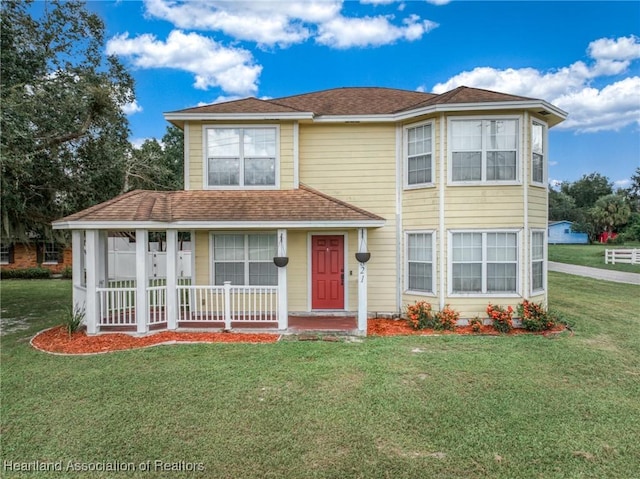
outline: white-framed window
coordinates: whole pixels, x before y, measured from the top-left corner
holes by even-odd
[[[60,257],[60,249],[59,245],[54,242],[47,241],[42,244],[43,263],[48,264],[58,264]]]
[[[212,244],[213,279],[214,285],[223,285],[225,281],[230,281],[232,285],[244,285],[267,286],[277,285],[278,279],[277,268],[273,262],[273,258],[276,254],[277,239],[275,233],[260,233],[242,234],[214,233],[211,240]]]
[[[496,294],[501,295],[518,295],[519,288],[518,271],[518,248],[519,240],[517,231],[472,231],[450,232],[450,263],[449,280],[451,294],[472,295]]]
[[[11,261],[11,244],[7,242],[1,242],[0,245],[0,264],[9,264]]]
[[[541,292],[545,290],[544,278],[545,264],[545,230],[531,230],[531,293]]]
[[[435,240],[435,233],[430,231],[420,231],[418,232],[407,232],[405,236],[405,256],[406,260],[405,281],[405,290],[411,292],[435,294],[435,273],[434,262]]]
[[[432,121],[418,125],[405,127],[404,131],[405,142],[404,146],[405,156],[405,171],[406,169],[405,184],[408,187],[412,187],[429,185],[433,185],[433,149],[434,143],[433,134],[434,134]]]
[[[449,179],[451,183],[517,183],[519,179],[518,171],[519,155],[519,118],[501,117],[497,118],[449,119],[449,132],[450,158]]]
[[[532,151],[531,166],[531,182],[536,185],[546,186],[545,177],[545,166],[546,162],[545,153],[546,148],[545,133],[546,129],[542,123],[533,120],[531,127],[531,147]]]
[[[230,189],[237,188],[273,188],[278,186],[279,150],[279,128],[275,126],[253,126],[249,127],[231,126],[224,126],[216,127],[208,126],[204,128],[205,150],[205,174],[206,186],[210,188]]]

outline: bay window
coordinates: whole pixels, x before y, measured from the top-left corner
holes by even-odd
[[[406,256],[407,260],[406,279],[406,289],[412,291],[430,293],[434,293],[434,273],[433,262],[434,240],[433,233],[420,233],[408,233],[406,236]]]
[[[277,127],[253,127],[249,128],[235,127],[210,127],[205,129],[206,135],[206,155],[207,181],[209,187],[272,187],[276,185],[277,163],[278,159],[277,148]]]
[[[276,234],[260,233],[258,234],[213,234],[213,279],[215,285],[223,285],[225,281],[230,281],[232,285],[249,285],[264,286],[277,285],[278,274],[277,268],[273,262],[273,258],[276,254]]]
[[[531,292],[539,292],[544,290],[544,255],[545,233],[544,231],[532,231],[531,236]]]
[[[545,184],[544,179],[544,166],[545,162],[544,147],[544,125],[533,121],[531,132],[532,163],[532,183],[543,185]]]
[[[498,293],[515,294],[518,290],[518,234],[514,232],[457,232],[451,234],[451,253],[450,272],[451,280],[450,289],[453,294],[487,294]]]
[[[456,119],[450,121],[451,172],[450,177],[452,182],[514,182],[518,180],[517,166],[518,162],[518,119]]]

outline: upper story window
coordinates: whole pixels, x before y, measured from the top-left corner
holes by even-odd
[[[207,180],[209,187],[219,188],[250,187],[276,187],[278,162],[278,127],[211,127],[206,129]]]
[[[433,130],[431,122],[420,125],[406,128],[405,133],[405,138],[406,172],[407,170],[406,182],[407,186],[428,185],[433,183]]]
[[[532,164],[531,180],[534,184],[545,185],[544,176],[545,156],[544,145],[545,147],[544,136],[544,127],[541,123],[533,122],[531,132]]]
[[[450,178],[452,182],[516,182],[518,178],[518,119],[499,119],[456,119],[450,120],[450,149],[451,153]]]

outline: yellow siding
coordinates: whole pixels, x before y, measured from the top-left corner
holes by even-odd
[[[209,239],[209,231],[195,231],[195,284],[200,285],[207,285],[211,284],[210,278]]]
[[[445,211],[446,225],[447,229],[466,228],[496,228],[518,226],[524,226],[524,199],[522,186],[461,186],[446,188],[445,199]]]
[[[387,224],[381,228],[368,230],[368,249],[373,255],[368,264],[368,282],[369,312],[388,312],[395,309],[396,271],[395,206],[396,182],[396,129],[395,124],[320,124],[310,125],[300,124],[300,181],[323,192],[385,218]],[[349,234],[349,255],[347,267],[355,276],[349,276],[349,308],[357,308],[357,282],[353,281],[357,273],[357,264],[353,256],[356,251],[356,231]]]
[[[308,254],[307,231],[292,231],[290,230],[287,235],[287,241],[288,245],[287,250],[290,259],[287,268],[288,298],[288,303],[289,311],[301,312],[308,311]]]
[[[189,143],[188,141],[189,153],[189,190],[199,190],[203,189],[205,184],[203,176],[204,172],[203,127],[210,124],[200,121],[187,122],[184,129],[188,129]],[[279,166],[280,170],[280,189],[289,189],[293,188],[294,175],[293,136],[293,122],[283,122],[279,123],[280,129],[280,162]],[[224,125],[236,124],[243,125],[247,125],[247,122],[224,122]],[[253,122],[250,124],[275,124],[272,122]]]
[[[532,228],[547,228],[548,222],[547,190],[541,187],[529,186],[528,196],[529,226]]]

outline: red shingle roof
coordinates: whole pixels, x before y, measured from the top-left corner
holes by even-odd
[[[141,190],[135,190],[56,221],[62,227],[64,223],[83,222],[144,222],[153,221],[165,223],[182,222],[220,223],[229,222],[299,222],[303,223],[318,222],[380,223],[383,218],[303,185],[297,190],[223,190],[173,191],[164,192]]]

